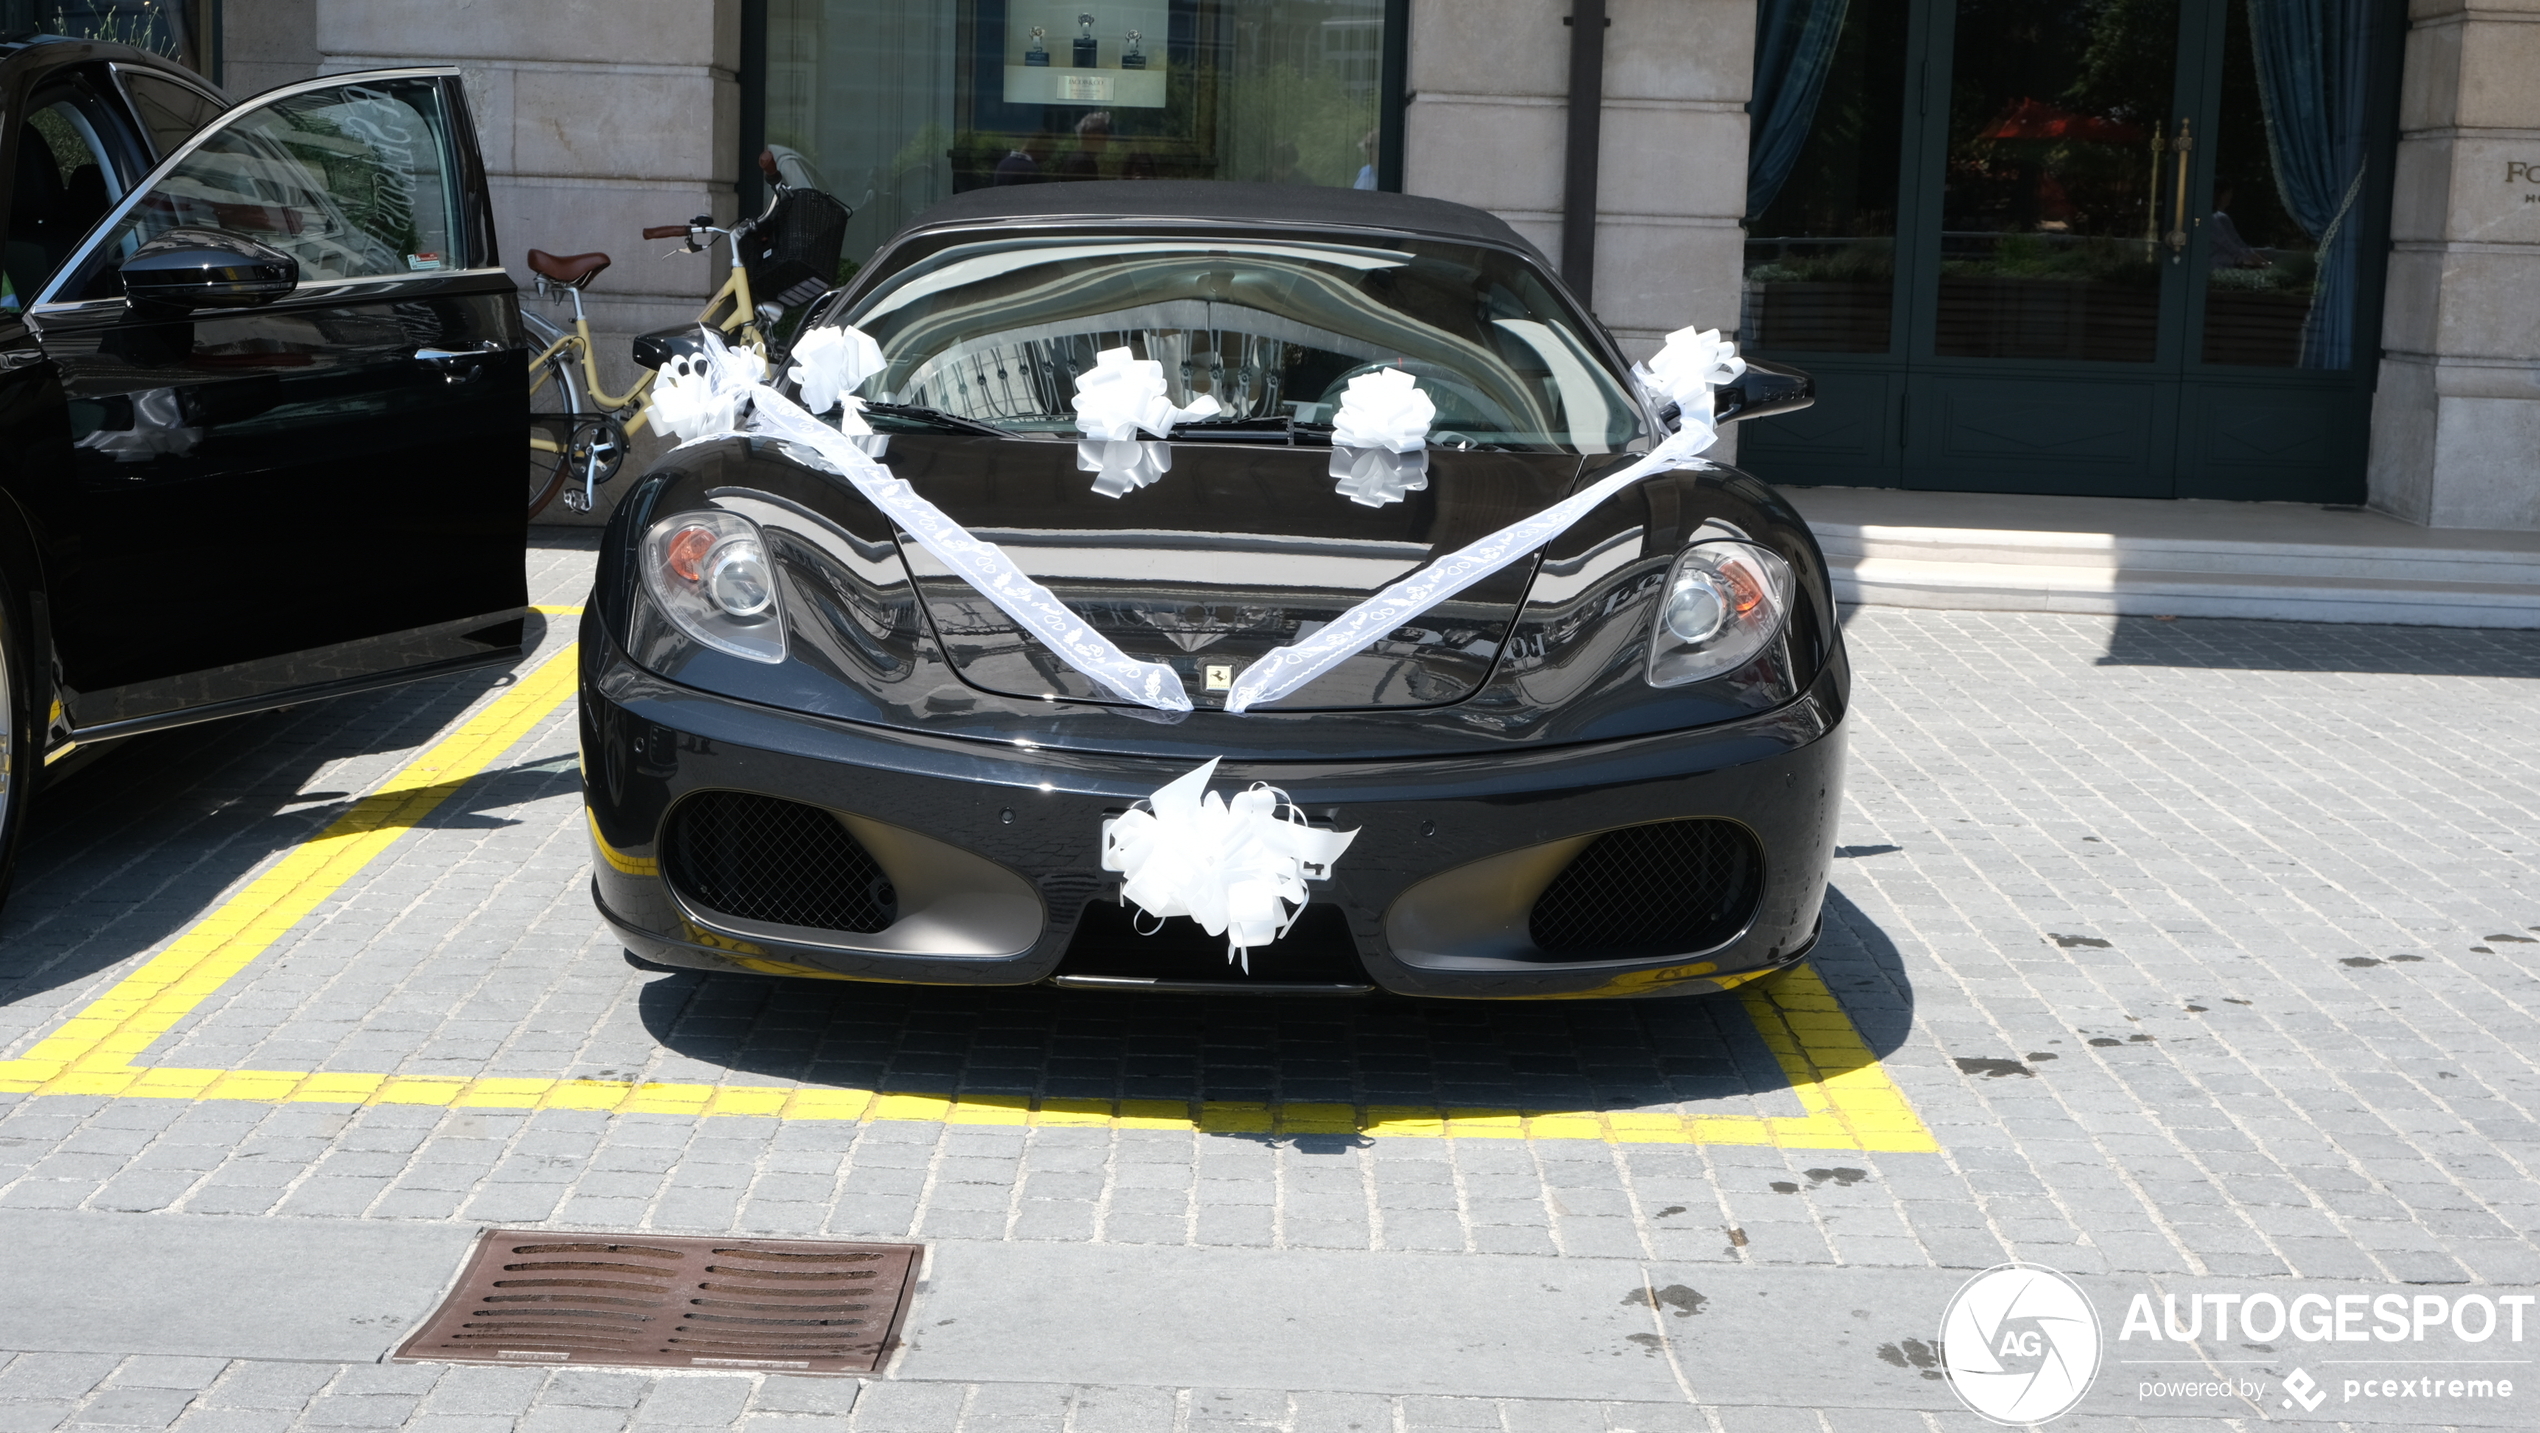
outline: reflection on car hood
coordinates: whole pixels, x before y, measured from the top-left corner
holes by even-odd
[[[1133,657],[1170,663],[1199,707],[1221,707],[1227,682],[1270,650],[1296,640],[1432,559],[1557,501],[1570,490],[1580,467],[1576,455],[1432,451],[1427,490],[1382,508],[1361,507],[1335,493],[1327,449],[1214,443],[1169,444],[1169,468],[1156,483],[1114,499],[1096,493],[1072,443],[1039,439],[893,437],[888,466],[975,534],[994,543],[1094,628]],[[1437,706],[1467,698],[1485,681],[1527,589],[1532,564],[1520,563],[1477,585],[1276,704],[1282,710]],[[1016,628],[1008,617],[910,541],[902,552],[942,650],[966,682],[1005,695],[1118,701]]]

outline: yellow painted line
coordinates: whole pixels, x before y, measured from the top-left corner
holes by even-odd
[[[0,1063],[0,1091],[148,1095],[179,1079],[178,1072],[149,1071],[133,1064],[156,1041],[412,827],[418,824],[574,694],[575,650],[569,645],[389,779],[316,836],[300,845],[18,1059]],[[261,1091],[291,1087],[310,1077],[230,1072],[187,1096],[203,1098],[285,1098]]]
[[[511,1077],[416,1077],[387,1074],[142,1067],[132,1061],[322,902],[573,695],[574,648],[569,645],[86,1007],[20,1059],[0,1063],[0,1092],[351,1105],[412,1104],[471,1109],[565,1109],[606,1112],[1049,1127],[1144,1129],[1229,1134],[1601,1141],[1622,1144],[1727,1144],[1873,1152],[1935,1152],[1938,1145],[1816,973],[1803,966],[1767,986],[1746,985],[1737,994],[1805,1113],[1797,1116],[1086,1099]],[[621,869],[654,868],[601,845],[601,855]],[[541,607],[554,616],[578,613],[579,607]]]
[[[530,610],[543,615],[556,616],[564,615],[577,616],[582,614],[585,610],[582,605],[549,605],[533,604]]]
[[[1890,1153],[1934,1152],[1937,1144],[1846,1022],[1819,1026],[1811,1037],[1776,1040],[1769,1028],[1787,1013],[1820,1013],[1834,1002],[1814,975],[1803,970],[1785,978],[1758,1020],[1808,1114],[1800,1117],[1291,1104],[963,1096],[843,1089],[501,1077],[470,1078],[161,1068],[73,1069],[37,1091],[128,1097],[354,1105],[417,1104],[466,1109],[564,1109],[599,1112],[1085,1128],[1126,1128],[1228,1134],[1600,1141],[1622,1144],[1733,1144]]]

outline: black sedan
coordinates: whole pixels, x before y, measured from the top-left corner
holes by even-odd
[[[871,354],[822,381],[807,361],[736,430],[673,450],[635,485],[610,524],[581,648],[581,728],[598,906],[635,955],[654,964],[873,981],[1545,998],[1709,993],[1790,968],[1816,941],[1840,791],[1848,675],[1824,563],[1804,521],[1764,482],[1701,459],[1640,464],[1681,422],[1517,234],[1484,212],[1407,196],[1229,184],[1086,184],[962,194],[923,215],[814,312],[795,351]],[[1483,550],[1576,493],[1589,508],[1491,571],[1300,667],[1317,631],[1359,632],[1362,607]],[[1749,417],[1806,403],[1806,377],[1757,365],[1718,390],[1716,413]],[[1242,888],[1235,848],[1297,850],[1288,886]],[[1142,381],[1146,437],[1096,421],[1106,401]],[[844,435],[803,426],[845,385]],[[1267,935],[1226,912],[1247,901],[1278,916]]]
[[[0,890],[40,774],[138,733],[516,659],[525,621],[524,516],[518,485],[527,385],[516,294],[496,255],[483,175],[456,71],[404,70],[338,75],[270,92],[240,106],[173,62],[121,45],[28,36],[0,43],[0,225],[7,237],[0,277]]]

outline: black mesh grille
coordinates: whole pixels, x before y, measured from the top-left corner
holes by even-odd
[[[883,931],[896,921],[896,894],[880,866],[833,814],[820,808],[772,797],[734,792],[703,792],[685,799],[671,812],[665,848],[665,875],[684,897],[707,911],[759,922],[860,933]]]
[[[1688,953],[1721,944],[1745,925],[1756,898],[1760,863],[1753,838],[1742,826],[1723,820],[1695,819],[1636,826],[1606,833],[1589,843],[1536,899],[1529,921],[1533,942],[1548,954],[1588,959]]]

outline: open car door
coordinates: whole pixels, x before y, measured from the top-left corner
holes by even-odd
[[[525,360],[514,285],[499,265],[481,161],[456,70],[403,69],[336,75],[270,92],[228,111],[176,149],[124,196],[30,306],[26,318],[62,377],[75,448],[76,570],[57,574],[57,644],[75,737],[92,740],[413,679],[517,656],[525,610],[525,520],[516,480],[526,424]]]

